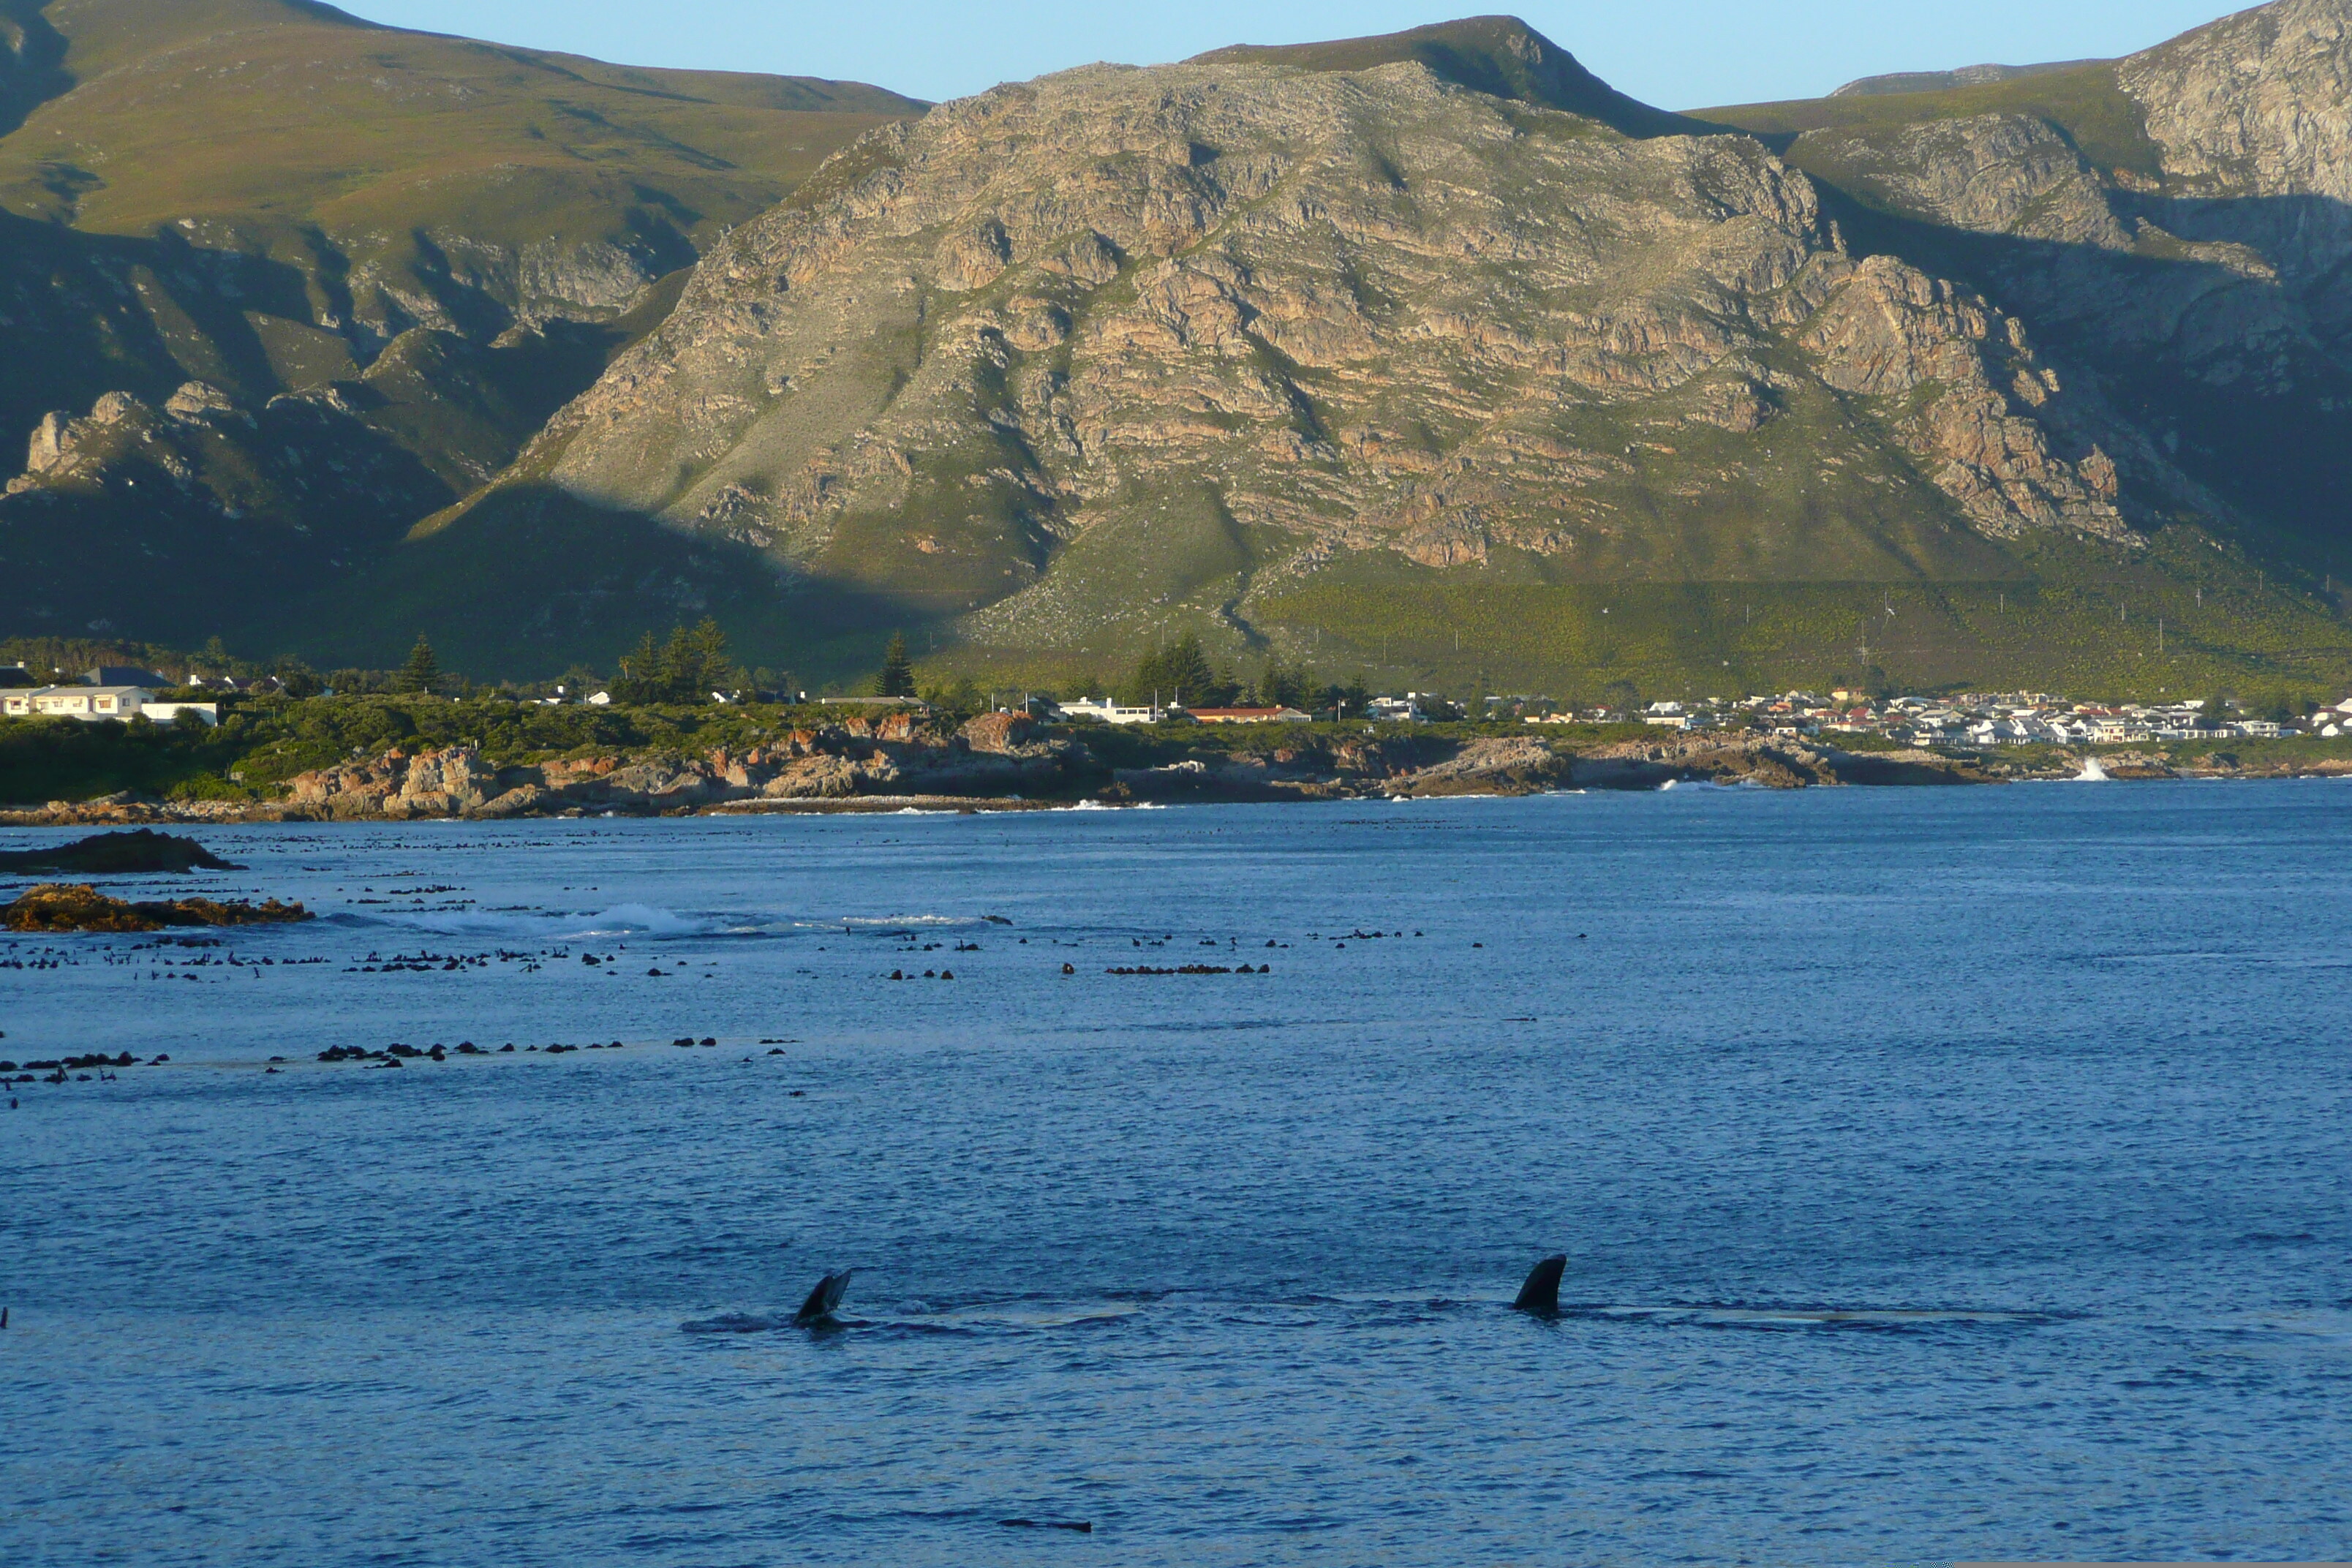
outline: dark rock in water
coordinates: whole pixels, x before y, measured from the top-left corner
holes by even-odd
[[[90,875],[170,872],[184,872],[195,868],[226,870],[246,868],[214,856],[194,840],[144,828],[97,835],[68,844],[44,848],[0,853],[0,872],[75,872]]]
[[[313,918],[300,903],[284,904],[274,899],[258,905],[240,901],[225,903],[200,898],[165,901],[133,903],[110,898],[85,884],[43,884],[29,889],[0,910],[0,929],[29,932],[102,931],[151,931],[169,926],[218,926],[304,921]]]

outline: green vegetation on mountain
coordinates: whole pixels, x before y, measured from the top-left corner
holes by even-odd
[[[179,237],[201,267],[215,256],[268,259],[289,274],[310,308],[279,318],[315,331],[386,341],[408,324],[454,325],[475,332],[541,313],[614,312],[651,279],[691,261],[710,233],[767,208],[856,134],[922,106],[876,88],[809,79],[615,68],[587,59],[377,26],[306,0],[62,0],[38,8],[20,4],[23,26],[49,39],[44,97],[0,142],[0,208],[95,235]]]
[[[503,468],[530,435],[669,309],[686,268],[723,228],[768,208],[843,144],[922,105],[864,85],[712,72],[653,71],[373,26],[306,0],[14,0],[0,44],[0,441],[21,442],[53,411],[79,450],[36,460],[30,490],[0,502],[0,619],[22,631],[123,627],[184,642],[219,632],[244,645],[321,647],[303,627],[343,618],[299,606],[356,584],[420,518],[449,506]],[[194,416],[161,413],[187,383],[204,385]],[[87,568],[94,553],[114,563],[101,580]]]
[[[1586,69],[1570,55],[1514,16],[1488,16],[1431,25],[1388,35],[1330,42],[1282,46],[1235,45],[1200,55],[1189,63],[1274,65],[1321,72],[1355,73],[1408,62],[1423,65],[1439,79],[1483,93],[1566,111],[1633,137],[1702,133],[1709,128],[1695,119],[1655,109],[1613,89]]]
[[[299,652],[318,665],[393,664],[422,628],[451,667],[530,677],[622,659],[646,628],[712,623],[740,658],[834,689],[867,689],[898,630],[920,682],[1113,683],[1191,637],[1216,677],[1278,665],[1381,687],[1681,692],[1876,679],[2152,695],[2185,686],[2352,679],[2338,585],[2352,565],[2352,163],[2346,0],[2283,0],[2121,61],[1866,83],[1832,99],[1670,114],[1625,99],[1521,22],[1487,16],[1334,44],[1223,48],[1180,66],[1070,71],[935,109],[845,84],[656,71],[380,28],[294,0],[15,0],[0,97],[0,346],[28,368],[0,396],[33,451],[0,509],[0,625]]]
[[[2143,108],[2118,81],[2116,62],[2095,62],[2005,80],[1906,92],[1861,93],[1811,100],[1703,109],[1693,111],[1690,118],[1757,134],[1785,154],[1803,132],[1827,130],[1888,138],[1924,123],[1999,115],[2024,115],[2057,126],[2082,153],[2100,168],[2156,179],[2163,174],[2160,151],[2147,134]]]

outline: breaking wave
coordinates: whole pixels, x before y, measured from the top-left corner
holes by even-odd
[[[692,915],[642,902],[625,902],[599,911],[389,910],[340,917],[356,924],[394,926],[447,936],[472,936],[525,941],[560,941],[610,937],[656,940],[757,932],[769,928],[740,916]]]

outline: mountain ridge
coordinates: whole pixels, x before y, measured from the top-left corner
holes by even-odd
[[[2346,332],[2329,207],[2347,159],[2325,129],[2294,142],[2345,52],[2333,0],[2285,0],[2126,59],[1944,89],[1670,114],[1618,95],[1523,22],[1491,16],[1328,45],[1232,47],[1167,68],[1095,67],[1003,87],[870,129],[762,212],[705,241],[639,330],[607,332],[591,384],[541,427],[505,421],[519,455],[487,488],[460,492],[277,626],[343,658],[427,626],[474,658],[544,666],[619,647],[661,618],[714,613],[765,663],[852,670],[901,626],[938,659],[1003,670],[1097,667],[1187,628],[1230,658],[1332,656],[1359,662],[1444,604],[1492,675],[1725,668],[1746,679],[1897,658],[1920,679],[1983,669],[2352,671],[2332,587],[2347,543],[2335,484]],[[439,407],[450,357],[425,353],[369,392],[412,412]],[[1462,679],[1464,659],[1416,631],[1404,677]],[[2223,450],[2241,437],[2263,445],[2259,473]]]

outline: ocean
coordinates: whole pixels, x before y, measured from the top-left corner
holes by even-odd
[[[2352,1556],[2352,784],[2317,781],[1778,792],[1687,786],[1653,794],[1024,814],[226,828],[197,835],[245,871],[110,881],[109,890],[300,898],[321,918],[299,927],[0,940],[0,1058],[133,1053],[141,1064],[7,1085],[0,1152],[0,1560],[12,1564],[1525,1564]],[[1557,1319],[1509,1310],[1521,1275],[1547,1253],[1569,1258]],[[794,1328],[791,1312],[821,1274],[855,1269],[836,1326]],[[399,1044],[448,1058],[319,1062],[320,1050]]]

